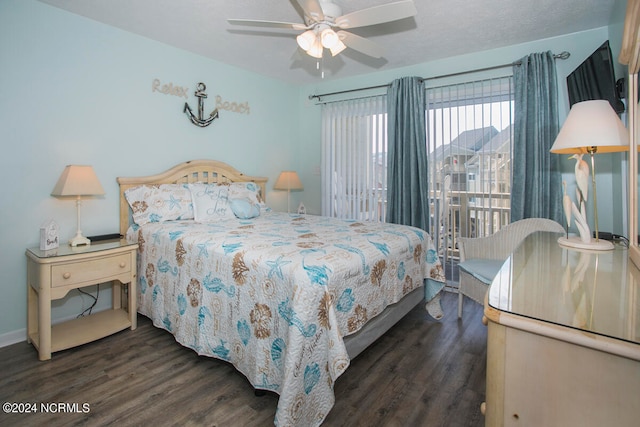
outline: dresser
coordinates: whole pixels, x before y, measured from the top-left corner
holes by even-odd
[[[529,236],[505,263],[490,287],[486,298],[483,321],[488,327],[486,402],[482,405],[487,426],[639,426],[640,421],[640,272],[630,260],[626,249],[619,245],[612,251],[590,252],[564,248],[557,244],[557,234],[538,232]]]

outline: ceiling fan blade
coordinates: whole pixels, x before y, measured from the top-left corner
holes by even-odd
[[[417,15],[417,10],[414,4],[413,0],[405,0],[377,6],[349,13],[338,18],[335,21],[337,27],[344,29],[360,27],[384,23],[411,17]]]
[[[384,53],[383,49],[378,45],[376,43],[372,42],[367,39],[349,32],[343,31],[338,31],[337,33],[341,41],[348,47],[364,54],[370,56],[374,58],[381,58]]]
[[[312,18],[316,21],[320,21],[324,20],[324,15],[319,0],[296,0],[305,13],[305,16]]]
[[[298,30],[305,30],[310,27],[300,23],[293,23],[273,21],[258,20],[240,19],[227,19],[227,22],[233,25],[255,26],[260,27],[280,28]]]

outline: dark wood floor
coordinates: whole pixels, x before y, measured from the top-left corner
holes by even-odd
[[[73,412],[25,414],[0,414],[0,425],[93,426],[115,424],[122,426],[272,426],[278,397],[272,393],[256,398],[248,381],[229,364],[200,356],[176,343],[170,334],[153,326],[147,318],[139,315],[137,331],[128,330],[80,347],[56,353],[50,361],[39,362],[34,348],[25,342],[0,349],[0,402],[35,403],[40,412],[41,404],[62,403]],[[447,314],[442,321],[431,320],[421,304],[356,359],[335,385],[336,403],[325,422],[325,426],[481,426],[485,422],[478,408],[484,399],[486,355],[486,328],[481,323],[482,307],[466,300],[464,318],[460,322],[456,315],[457,295],[444,292],[443,306]]]

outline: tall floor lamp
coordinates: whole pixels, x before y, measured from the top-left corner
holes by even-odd
[[[80,227],[81,196],[88,196],[105,195],[105,193],[92,167],[93,166],[73,165],[67,165],[63,171],[51,194],[53,196],[63,197],[64,196],[75,196],[77,209],[77,233],[69,242],[70,246],[90,245],[90,240],[83,235]]]
[[[297,172],[293,171],[284,171],[280,173],[280,174],[274,185],[274,190],[286,190],[288,198],[288,208],[287,212],[290,213],[290,191],[301,191],[304,189],[302,184],[298,176]]]
[[[611,242],[599,240],[596,184],[595,175],[595,154],[625,151],[629,150],[629,136],[626,128],[607,100],[590,100],[574,104],[551,149],[552,153],[576,155],[576,179],[579,190],[588,189],[588,165],[582,159],[582,155],[589,154],[591,163],[591,174],[593,190],[593,199],[595,238],[592,238],[586,220],[586,215],[580,199],[587,199],[586,191],[577,191],[578,207],[574,203],[571,211],[576,218],[576,223],[580,233],[580,237],[562,237],[557,240],[561,245],[576,248],[594,250],[609,250],[614,248]],[[565,214],[570,224],[571,213],[567,210]]]

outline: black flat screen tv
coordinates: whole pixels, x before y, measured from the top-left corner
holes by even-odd
[[[619,114],[625,112],[625,106],[618,95],[611,51],[608,39],[567,77],[567,83],[570,106],[578,102],[589,100],[608,100],[615,111]]]

